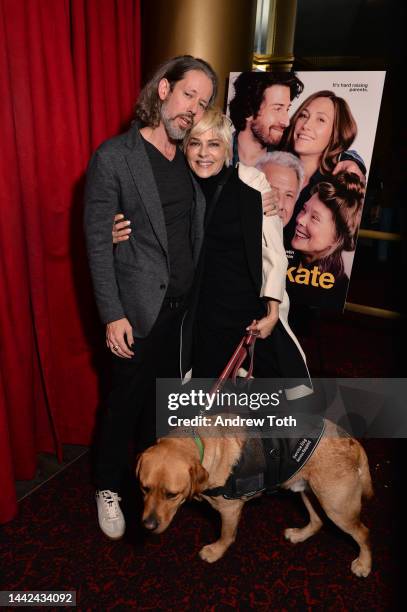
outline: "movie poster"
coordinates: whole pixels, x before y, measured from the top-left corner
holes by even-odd
[[[322,72],[274,73],[256,72],[230,73],[227,109],[235,130],[233,161],[258,166],[265,174],[277,199],[284,228],[284,242],[288,260],[287,289],[291,302],[335,310],[343,310],[349,285],[372,155],[385,77],[385,71],[330,71]]]

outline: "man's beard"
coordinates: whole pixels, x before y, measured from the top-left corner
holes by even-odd
[[[192,127],[193,123],[193,119],[191,115],[187,114],[180,113],[174,117],[169,117],[166,111],[167,103],[164,101],[161,107],[160,115],[169,139],[172,140],[178,141],[182,140]],[[191,121],[190,126],[183,128],[176,126],[174,122],[178,117],[182,117],[187,119]]]
[[[254,137],[264,149],[270,146],[275,146],[279,144],[282,138],[282,133],[280,138],[276,139],[270,138],[270,131],[267,132],[267,135],[265,135],[265,131],[253,121],[250,125],[251,130]]]

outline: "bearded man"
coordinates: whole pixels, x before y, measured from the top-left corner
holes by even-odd
[[[235,135],[233,163],[240,161],[246,165],[255,166],[260,159],[267,151],[276,149],[281,142],[285,129],[290,125],[289,112],[292,101],[302,93],[303,85],[294,72],[242,72],[234,82],[234,88],[235,94],[229,105],[230,116],[236,131]]]
[[[85,204],[85,228],[90,266],[96,300],[102,321],[106,326],[106,344],[111,353],[112,386],[101,413],[95,447],[95,479],[99,524],[103,532],[112,539],[121,538],[125,530],[125,520],[119,504],[119,493],[130,464],[129,449],[137,427],[139,450],[155,442],[155,378],[179,376],[179,330],[185,307],[185,300],[191,286],[203,236],[204,198],[192,177],[178,143],[200,118],[216,96],[217,78],[209,63],[187,55],[174,58],[162,64],[141,92],[136,107],[137,120],[128,132],[104,142],[93,155],[88,168]],[[127,241],[112,247],[112,217],[121,212],[131,223],[133,236]]]

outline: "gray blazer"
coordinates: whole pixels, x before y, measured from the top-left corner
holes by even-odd
[[[169,282],[170,268],[167,244],[167,236],[163,211],[150,162],[139,132],[139,125],[135,124],[128,132],[106,141],[94,152],[88,167],[85,196],[85,230],[89,260],[96,300],[102,321],[107,323],[127,316],[132,326],[135,337],[144,337],[148,335],[159,313]],[[194,263],[196,267],[202,243],[205,208],[205,198],[193,178],[194,198],[191,211],[191,241]],[[113,215],[121,211],[131,222],[132,233],[130,239],[112,247],[112,227]]]

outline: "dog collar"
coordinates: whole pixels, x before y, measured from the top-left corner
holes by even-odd
[[[202,464],[204,456],[204,446],[202,441],[199,435],[195,432],[193,432],[193,438],[195,443],[198,448],[200,456],[200,463]]]

